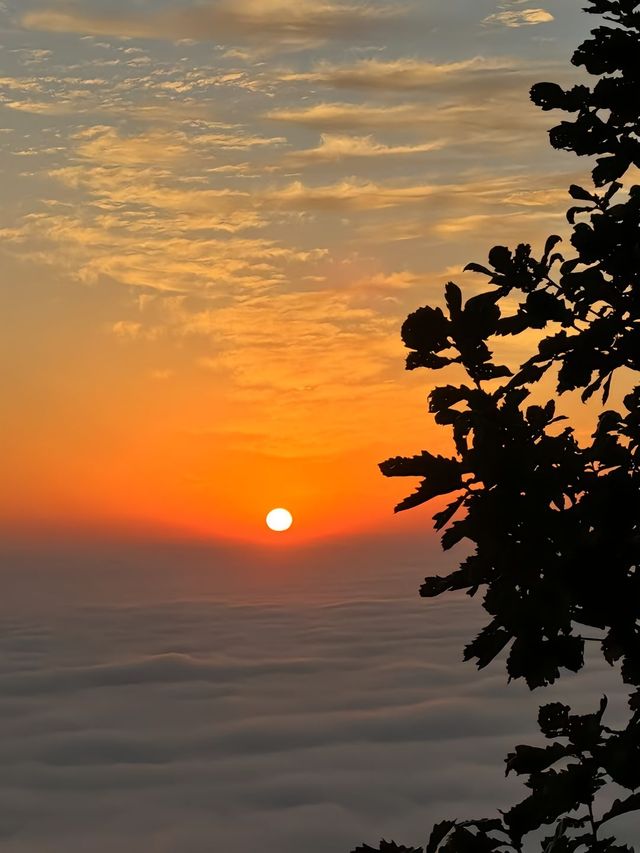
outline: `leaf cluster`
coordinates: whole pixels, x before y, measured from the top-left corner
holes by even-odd
[[[462,589],[471,596],[480,593],[490,620],[464,650],[480,669],[504,654],[509,680],[523,678],[532,690],[553,683],[565,669],[575,673],[583,667],[586,642],[596,643],[608,664],[619,666],[623,682],[631,688],[629,721],[623,730],[605,726],[606,697],[594,714],[577,715],[560,702],[541,707],[538,722],[547,746],[518,745],[506,758],[507,771],[526,778],[527,796],[498,818],[436,823],[425,853],[489,853],[532,848],[527,836],[548,827],[540,848],[547,853],[630,851],[609,834],[612,820],[640,809],[640,380],[640,186],[625,184],[630,168],[640,168],[640,2],[636,0],[589,0],[586,12],[602,16],[602,22],[573,54],[572,63],[597,79],[592,86],[581,84],[568,89],[549,82],[535,84],[530,97],[542,110],[560,110],[571,115],[550,130],[551,146],[593,158],[592,187],[570,185],[567,218],[571,233],[565,246],[558,235],[550,236],[539,256],[528,243],[492,248],[485,263],[471,263],[465,268],[486,278],[487,288],[467,299],[455,282],[446,284],[443,305],[421,307],[405,320],[401,336],[408,350],[407,369],[443,370],[455,365],[467,375],[460,384],[441,384],[429,394],[429,409],[437,423],[450,429],[456,453],[449,458],[426,451],[412,457],[394,457],[380,464],[383,475],[419,478],[417,489],[395,507],[400,512],[439,498],[447,502],[433,517],[445,551],[466,541],[469,555],[449,575],[426,577],[420,593],[427,598]],[[574,426],[559,410],[567,392],[599,404],[597,423],[589,440],[578,439]],[[535,342],[527,359],[515,367],[494,361],[497,342],[507,336]],[[631,792],[611,804],[610,784]],[[417,851],[383,843],[376,852]],[[613,382],[622,402],[608,408]]]
[[[429,409],[438,424],[450,427],[457,455],[447,458],[429,453],[385,460],[380,466],[384,475],[420,477],[418,489],[396,506],[400,512],[441,496],[450,500],[433,518],[446,551],[464,540],[474,544],[474,552],[449,576],[427,578],[420,592],[427,598],[458,589],[474,596],[480,589],[491,620],[466,650],[465,657],[484,667],[505,650],[509,678],[524,678],[532,689],[554,682],[562,670],[578,671],[584,663],[583,628],[599,630],[603,654],[610,663],[621,661],[625,682],[640,686],[640,386],[628,393],[620,410],[606,409],[614,377],[640,371],[640,185],[625,191],[617,179],[632,165],[640,165],[639,100],[623,94],[616,103],[602,94],[640,83],[640,47],[638,2],[592,3],[589,11],[603,14],[616,25],[598,27],[574,55],[574,62],[600,78],[593,89],[580,85],[567,92],[550,83],[533,87],[532,99],[545,109],[561,109],[578,115],[563,139],[575,153],[627,157],[615,174],[604,171],[602,157],[596,164],[593,190],[572,185],[568,193],[578,204],[569,208],[571,254],[560,250],[560,238],[552,234],[539,257],[528,244],[493,247],[486,264],[472,263],[465,268],[486,277],[490,288],[465,300],[461,289],[451,281],[445,287],[444,306],[425,306],[410,314],[402,328],[409,369],[441,370],[455,363],[467,373],[469,383],[440,385],[429,394]],[[603,407],[590,443],[578,442],[572,425],[556,409],[564,393],[577,391],[584,402],[599,394]],[[494,361],[492,348],[499,337],[520,335],[537,329],[537,350],[516,369]],[[544,380],[555,383],[555,397],[541,403],[530,399]]]
[[[494,853],[521,852],[526,835],[547,827],[540,843],[541,853],[584,853],[589,850],[604,853],[634,853],[630,847],[617,843],[609,825],[615,818],[640,810],[640,714],[636,713],[625,730],[612,730],[602,722],[608,702],[604,696],[596,713],[582,715],[572,714],[569,706],[559,703],[551,703],[540,708],[538,723],[542,734],[553,742],[546,746],[519,745],[506,757],[506,772],[526,777],[525,785],[529,792],[523,800],[496,818],[464,821],[445,820],[435,824],[425,848],[399,848],[382,841],[379,848],[362,847],[353,853]],[[635,791],[605,807],[600,806],[597,795],[610,783]]]

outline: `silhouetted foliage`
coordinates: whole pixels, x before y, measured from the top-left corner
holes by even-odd
[[[608,25],[597,26],[571,60],[599,79],[593,87],[580,84],[567,91],[553,82],[534,85],[530,97],[543,110],[560,109],[576,116],[549,131],[553,147],[596,158],[590,190],[572,184],[567,219],[572,228],[569,253],[560,249],[561,237],[551,235],[539,257],[528,244],[490,249],[487,264],[471,263],[465,268],[487,278],[491,289],[467,299],[453,282],[446,284],[444,307],[422,307],[409,316],[401,329],[408,350],[407,369],[462,367],[470,382],[436,387],[429,396],[429,409],[438,424],[451,427],[456,454],[450,459],[424,451],[414,458],[391,458],[379,466],[385,475],[423,478],[416,491],[395,508],[398,512],[448,494],[451,502],[433,517],[446,551],[466,539],[476,547],[450,575],[426,578],[420,594],[432,598],[448,591],[483,592],[483,606],[492,618],[463,653],[481,669],[505,651],[508,680],[523,678],[531,689],[554,683],[564,669],[575,673],[583,667],[585,641],[595,639],[609,665],[620,663],[623,682],[635,689],[630,698],[631,719],[623,731],[604,726],[605,698],[596,713],[579,717],[559,703],[540,708],[540,731],[554,743],[545,747],[520,745],[507,758],[507,771],[527,776],[528,797],[497,819],[436,824],[426,853],[521,850],[523,837],[545,825],[552,828],[541,849],[550,852],[629,850],[603,834],[613,818],[640,809],[640,792],[630,794],[597,814],[597,794],[611,782],[634,793],[640,788],[640,387],[636,373],[640,370],[640,186],[624,187],[620,181],[632,166],[640,168],[640,2],[636,0],[590,0],[586,12],[602,15]],[[579,442],[567,418],[557,413],[557,403],[566,392],[578,392],[584,403],[600,394],[601,406],[590,443]],[[539,330],[535,353],[517,368],[495,363],[490,341],[531,331]],[[626,389],[620,410],[606,409],[615,376],[617,390]],[[545,403],[529,399],[553,380],[557,394]]]

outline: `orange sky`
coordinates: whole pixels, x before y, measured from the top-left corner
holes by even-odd
[[[447,278],[482,286],[459,270],[498,242],[537,241],[562,228],[566,186],[588,168],[548,149],[545,130],[550,121],[527,102],[528,85],[537,80],[566,78],[569,46],[577,42],[575,12],[496,8],[493,2],[436,4],[436,11],[375,3],[294,4],[286,0],[230,5],[219,0],[198,8],[189,3],[104,6],[92,0],[64,12],[52,3],[29,1],[0,11],[3,51],[0,158],[6,197],[0,223],[0,324],[4,379],[2,431],[5,451],[0,526],[6,531],[103,529],[167,535],[264,540],[264,515],[272,506],[286,505],[296,517],[289,542],[359,531],[427,526],[430,508],[395,520],[391,508],[413,485],[383,480],[376,467],[386,456],[447,448],[448,438],[426,415],[426,392],[443,376],[404,373],[399,328],[407,312],[438,298]]]

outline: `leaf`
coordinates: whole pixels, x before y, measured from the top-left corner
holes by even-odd
[[[554,835],[549,840],[545,839],[547,842],[543,849],[543,853],[551,853],[559,848],[559,844],[565,835],[567,823],[565,819],[559,819]]]
[[[590,201],[595,203],[597,200],[597,196],[594,195],[578,185],[571,184],[568,191],[572,198],[579,200],[586,201]]]
[[[569,718],[569,729],[568,734],[570,743],[579,750],[585,750],[594,751],[600,743],[602,738],[602,719],[607,706],[607,700],[606,696],[601,699],[599,711],[593,714],[579,715],[571,715]]]
[[[530,796],[507,812],[504,819],[516,838],[520,838],[526,834],[536,830],[543,825],[552,823],[566,813],[570,812],[591,801],[593,797],[594,782],[589,765],[572,764],[562,771],[549,770],[532,777],[529,783],[533,790]]]
[[[402,327],[402,339],[406,347],[421,352],[436,353],[448,346],[448,337],[450,329],[450,322],[445,316],[441,309],[427,306],[420,308],[408,316]]]
[[[436,852],[442,841],[450,832],[456,824],[456,821],[450,820],[444,820],[435,824],[430,835],[429,841],[428,841],[425,853],[436,853]]]
[[[562,242],[562,238],[557,235],[551,235],[546,241],[544,250],[543,259],[546,263],[550,255],[553,250],[558,243]]]
[[[616,799],[612,806],[601,818],[600,823],[603,823],[621,815],[634,811],[640,810],[640,793],[635,793],[623,800]]]
[[[614,181],[607,190],[604,195],[604,202],[609,203],[611,199],[619,190],[623,188],[623,184],[616,181]]]
[[[448,282],[445,287],[445,300],[452,320],[456,320],[460,316],[462,308],[462,292],[456,284],[452,282]]]
[[[489,261],[496,271],[503,273],[507,273],[511,270],[512,253],[506,246],[494,246],[489,253]]]
[[[592,208],[588,207],[578,206],[574,206],[569,208],[566,214],[566,218],[570,225],[574,225],[576,217],[578,214],[591,212]]]
[[[570,707],[561,703],[552,703],[539,707],[538,724],[545,737],[552,738],[564,736],[568,735],[569,725]]]
[[[593,181],[596,186],[602,186],[607,183],[614,182],[623,175],[629,169],[631,162],[629,157],[619,154],[616,154],[599,158],[597,164],[592,173]]]
[[[484,628],[474,640],[464,648],[464,660],[468,661],[475,658],[477,668],[482,669],[491,663],[495,658],[508,644],[512,640],[513,636],[510,632],[498,624],[494,621]]]
[[[473,391],[465,385],[459,386],[448,385],[437,387],[432,390],[429,396],[429,412],[436,413],[448,409],[464,400],[468,400]]]
[[[496,335],[518,335],[529,327],[529,319],[525,311],[519,310],[516,314],[508,317],[501,317],[497,323],[496,330]]]
[[[424,582],[420,588],[420,596],[426,598],[434,598],[452,589],[451,575],[443,577],[437,575],[425,578]]]
[[[532,101],[538,106],[547,111],[553,109],[560,108],[564,101],[565,92],[558,84],[546,82],[536,83],[531,89],[530,96]]]
[[[512,371],[507,366],[501,365],[486,364],[481,366],[478,370],[478,379],[487,380],[512,376]]]
[[[492,276],[493,274],[488,268],[479,264],[471,262],[467,264],[464,268],[465,272],[469,271],[476,272],[489,276]]]
[[[406,370],[413,370],[420,367],[435,370],[440,369],[453,363],[453,359],[439,356],[432,353],[422,353],[412,352],[407,356],[406,363]]]
[[[556,295],[544,290],[538,290],[528,294],[524,307],[530,323],[533,328],[543,328],[548,321],[561,321],[567,317],[567,309],[563,302]]]
[[[633,790],[640,787],[640,744],[633,733],[621,732],[610,738],[597,752],[597,758],[603,768],[615,783],[629,789]]]
[[[451,519],[463,504],[466,498],[466,493],[465,493],[451,503],[443,510],[435,514],[433,517],[435,523],[434,528],[437,531],[441,531]]]
[[[379,467],[384,476],[391,477],[402,476],[421,477],[425,478],[413,494],[408,497],[396,506],[395,511],[399,512],[411,508],[428,501],[434,497],[456,491],[463,487],[462,474],[462,465],[458,460],[433,455],[424,450],[420,455],[412,457],[395,457],[380,463]]]
[[[469,526],[469,520],[468,517],[454,522],[444,533],[441,540],[443,550],[447,551],[455,546],[471,532]]]
[[[505,760],[506,764],[505,776],[512,771],[519,775],[536,773],[545,770],[558,761],[570,754],[567,748],[558,742],[550,746],[542,748],[524,745],[516,746],[515,752],[509,754]]]
[[[527,384],[531,384],[537,382],[544,374],[548,369],[550,365],[538,365],[530,363],[523,366],[515,375],[509,383],[509,387],[515,388]]]

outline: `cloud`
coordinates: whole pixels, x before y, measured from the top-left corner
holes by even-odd
[[[380,184],[370,181],[358,181],[354,179],[347,179],[335,184],[312,186],[297,181],[265,193],[265,198],[271,203],[279,207],[291,209],[334,211],[378,210],[424,201],[435,192],[434,185],[410,184],[406,185]]]
[[[507,10],[492,14],[484,19],[483,23],[505,26],[509,28],[516,28],[531,25],[536,25],[554,21],[554,16],[549,12],[540,8],[529,8],[520,10]]]
[[[444,146],[445,141],[437,141],[414,144],[400,145],[386,145],[375,140],[373,136],[356,137],[352,136],[332,134],[321,134],[319,147],[294,152],[286,157],[285,164],[330,163],[350,158],[388,157],[421,154],[439,150]]]
[[[76,154],[84,158],[97,161],[104,165],[115,164],[128,166],[149,164],[151,151],[154,163],[168,163],[186,159],[189,153],[185,134],[168,131],[153,130],[144,134],[122,136],[114,127],[98,126],[85,129],[75,136],[79,141]]]
[[[518,139],[525,143],[530,143],[532,130],[545,128],[548,121],[527,102],[512,97],[504,100],[510,109],[496,111],[494,100],[453,100],[442,103],[424,103],[416,102],[383,106],[378,104],[329,102],[301,107],[281,107],[267,112],[265,117],[274,121],[318,129],[325,133],[373,131],[432,132],[435,137],[431,142],[438,144],[442,138],[447,138],[447,147],[476,145],[480,142],[489,142],[493,145]]]
[[[469,59],[447,63],[438,63],[426,60],[403,58],[390,60],[366,59],[352,65],[335,65],[328,63],[321,64],[311,72],[282,74],[280,79],[286,82],[313,82],[340,88],[365,89],[379,91],[420,91],[445,84],[457,84],[471,77],[476,78],[486,75],[499,75],[502,79],[520,66],[513,59],[506,57],[486,57],[477,56]]]
[[[341,851],[383,836],[420,845],[436,820],[494,814],[524,793],[520,781],[503,777],[503,759],[516,743],[539,743],[535,724],[540,697],[518,683],[507,688],[499,662],[481,673],[461,662],[462,648],[481,624],[477,602],[461,597],[425,602],[415,592],[425,570],[442,572],[449,563],[423,535],[400,542],[379,538],[334,542],[272,556],[216,546],[112,545],[99,554],[90,545],[21,550],[19,559],[2,552],[2,581],[13,600],[3,600],[4,629],[0,641],[0,705],[4,736],[0,745],[3,844],[13,853],[138,852],[142,850],[239,853],[262,848],[283,853]],[[579,711],[592,710],[594,696],[611,693],[611,724],[624,701],[615,672],[597,659],[588,670],[546,691],[544,701],[567,700]],[[621,827],[630,843],[638,836],[631,824]]]
[[[417,123],[424,124],[426,120],[420,104],[408,104],[389,106],[359,103],[321,103],[306,107],[284,107],[271,110],[264,115],[267,119],[312,127],[318,127],[328,130],[343,130],[350,129],[413,126]]]
[[[5,695],[19,696],[88,690],[130,685],[198,683],[228,684],[258,674],[275,676],[286,673],[309,673],[326,666],[326,661],[300,658],[276,659],[269,663],[264,660],[257,666],[249,661],[240,661],[220,656],[209,659],[178,653],[164,653],[123,663],[82,666],[0,678],[0,687]]]
[[[126,10],[93,14],[72,5],[68,9],[45,8],[28,12],[21,18],[24,27],[45,31],[157,39],[189,39],[222,43],[247,41],[265,46],[270,43],[296,48],[319,44],[328,39],[350,40],[369,36],[375,28],[385,27],[405,11],[402,5],[383,5],[379,3],[352,3],[305,0],[212,0],[208,2],[152,12],[135,12]]]
[[[198,122],[193,125],[188,133],[183,130],[152,129],[136,134],[125,134],[110,126],[99,126],[86,127],[75,135],[77,155],[86,160],[94,161],[102,166],[116,165],[129,166],[170,165],[183,166],[187,160],[193,166],[198,160],[202,166],[206,157],[212,157],[222,151],[245,151],[255,148],[278,146],[286,142],[283,137],[272,138],[251,134],[239,125],[219,125],[207,122]]]

